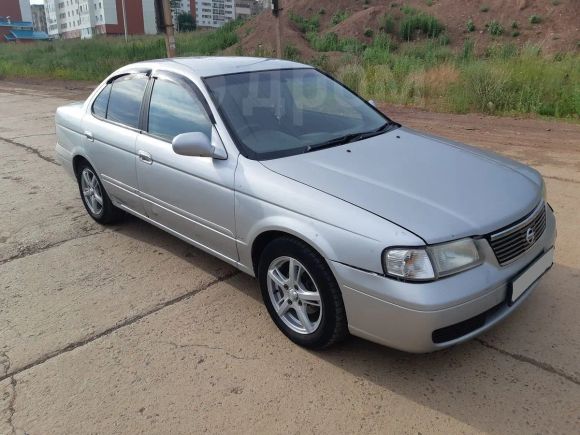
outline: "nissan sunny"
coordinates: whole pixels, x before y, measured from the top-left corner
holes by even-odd
[[[281,331],[294,342],[310,348],[324,348],[351,334],[408,352],[429,352],[465,341],[493,326],[523,304],[553,262],[556,229],[553,211],[546,201],[544,181],[536,170],[507,158],[463,144],[417,132],[395,122],[333,78],[308,65],[282,60],[240,57],[198,57],[142,62],[121,68],[101,83],[85,102],[63,106],[56,111],[57,155],[59,162],[78,184],[81,198],[89,215],[102,225],[114,222],[126,211],[256,277],[268,312]]]

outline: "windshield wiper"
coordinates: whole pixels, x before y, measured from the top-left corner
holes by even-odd
[[[378,128],[370,131],[358,133],[353,133],[338,137],[318,144],[305,146],[304,153],[325,148],[341,145],[372,137],[383,133],[387,131],[392,127],[396,126],[396,124],[388,122],[386,122]]]
[[[360,133],[352,133],[317,144],[305,146],[304,153],[312,151],[344,144],[349,143],[355,140],[360,136]]]

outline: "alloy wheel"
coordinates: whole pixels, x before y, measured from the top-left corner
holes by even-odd
[[[284,256],[274,259],[268,268],[267,277],[267,285],[269,297],[276,312],[282,321],[291,329],[300,334],[310,334],[316,331],[322,319],[322,301],[316,284],[308,270],[297,260],[291,257]]]
[[[103,210],[103,197],[101,187],[98,179],[94,172],[90,168],[86,167],[81,171],[81,190],[84,197],[85,203],[93,215],[98,216],[102,214]]]

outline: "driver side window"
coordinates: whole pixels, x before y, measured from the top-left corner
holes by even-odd
[[[168,141],[172,141],[174,137],[180,134],[190,132],[202,132],[211,138],[211,130],[212,124],[202,104],[192,91],[183,87],[176,83],[162,79],[156,79],[152,91],[149,110],[148,127],[148,132],[152,135]]]

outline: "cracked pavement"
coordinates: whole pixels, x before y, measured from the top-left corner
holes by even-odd
[[[409,355],[353,338],[325,352],[313,352],[294,346],[275,328],[262,304],[256,282],[226,264],[131,216],[116,226],[100,227],[85,214],[76,186],[53,160],[55,108],[88,94],[91,86],[54,83],[29,84],[0,81],[0,434],[255,433],[575,433],[580,425],[580,290],[580,245],[577,241],[580,200],[580,127],[574,124],[522,119],[491,118],[478,115],[447,115],[390,107],[384,110],[406,125],[491,149],[533,165],[545,175],[550,199],[558,220],[556,264],[527,302],[501,325],[469,343],[430,355]]]

